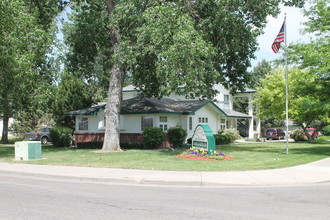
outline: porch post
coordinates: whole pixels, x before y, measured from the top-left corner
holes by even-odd
[[[249,120],[249,138],[254,138],[254,122],[253,111],[252,96],[250,93],[248,96],[248,103],[249,101],[248,108],[248,113],[250,117],[251,115],[251,118]]]

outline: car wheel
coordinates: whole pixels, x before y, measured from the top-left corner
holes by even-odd
[[[41,140],[42,145],[43,144],[47,144],[48,140],[48,138],[46,137],[42,137]]]

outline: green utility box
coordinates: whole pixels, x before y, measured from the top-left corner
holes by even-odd
[[[24,141],[20,142],[15,142],[15,159],[18,160],[37,160],[42,159],[41,154],[42,154],[41,143],[40,141]]]

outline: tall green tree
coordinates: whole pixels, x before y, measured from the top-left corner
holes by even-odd
[[[0,93],[0,114],[3,120],[3,131],[1,141],[5,143],[8,142],[8,121],[20,108],[21,110],[23,100],[27,97],[28,92],[33,86],[32,82],[35,72],[33,68],[33,61],[35,54],[32,52],[35,48],[35,44],[39,42],[43,32],[35,26],[36,22],[34,17],[26,12],[26,8],[22,3],[22,1],[15,0],[13,1],[5,0],[0,2],[0,15],[1,19],[0,34],[0,76],[1,80]]]
[[[45,109],[47,96],[51,93],[45,85],[49,85],[52,81],[53,68],[49,65],[51,60],[48,56],[49,52],[49,47],[55,35],[50,34],[53,19],[63,7],[64,1],[60,0],[31,0],[27,1],[19,0],[8,1],[4,0],[0,2],[0,14],[1,18],[0,35],[0,76],[1,80],[0,93],[0,114],[3,119],[3,127],[2,142],[8,142],[8,119],[24,109],[26,111],[31,106],[36,106],[30,111],[38,112],[42,106]]]
[[[330,123],[329,111],[330,107],[328,100],[324,100],[315,93],[322,86],[317,83],[319,80],[317,76],[306,70],[301,70],[297,68],[292,68],[288,71],[290,88],[289,95],[289,118],[298,123],[305,132],[308,127],[315,127],[317,132]],[[258,106],[259,111],[258,116],[264,118],[272,117],[279,120],[285,120],[285,91],[284,68],[277,68],[266,75],[265,79],[261,80],[262,87],[257,88],[257,97],[254,101]],[[311,136],[306,132],[309,140],[313,141],[315,136]]]
[[[52,108],[55,116],[56,123],[59,125],[63,125],[67,127],[74,128],[74,121],[70,118],[62,116],[66,112],[91,106],[93,103],[93,94],[89,93],[88,85],[82,81],[76,76],[67,72],[64,72],[61,78],[61,80],[55,92],[55,96],[57,97],[52,104]]]
[[[280,2],[301,6],[305,1],[286,1],[276,0],[271,2],[259,0],[250,1],[242,0],[179,1],[162,1],[158,0],[142,1],[133,0],[125,1],[105,0],[104,10],[100,10],[100,13],[106,13],[108,17],[107,31],[111,45],[111,53],[106,54],[111,62],[109,67],[110,79],[107,102],[106,116],[107,122],[103,150],[108,151],[120,150],[119,141],[119,111],[121,100],[121,92],[124,79],[129,76],[135,86],[143,91],[146,96],[162,97],[168,95],[180,85],[185,85],[185,89],[181,91],[189,97],[197,97],[210,98],[216,93],[211,88],[216,83],[230,81],[228,85],[234,90],[244,88],[248,78],[246,70],[250,65],[250,59],[254,57],[254,53],[257,48],[256,37],[261,34],[268,15],[276,16],[279,12],[278,6]],[[90,0],[76,2],[92,10],[92,6],[98,5],[100,1]],[[97,49],[103,48],[99,44]]]
[[[263,59],[263,60],[256,65],[249,74],[250,76],[248,84],[248,87],[252,89],[255,89],[260,86],[260,80],[268,73],[272,70],[272,68],[271,63]]]

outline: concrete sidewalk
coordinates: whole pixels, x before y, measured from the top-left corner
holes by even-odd
[[[141,184],[179,185],[204,186],[231,185],[240,186],[269,186],[300,185],[330,182],[330,157],[319,161],[303,165],[293,167],[270,170],[244,171],[216,172],[195,172],[173,171],[136,170],[132,169],[99,168],[64,166],[35,165],[25,164],[20,164],[0,163],[0,173],[6,173],[20,175],[30,175],[40,177],[64,178],[82,181],[114,182]]]

